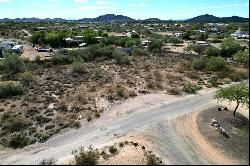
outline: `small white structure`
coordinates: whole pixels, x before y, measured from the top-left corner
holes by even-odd
[[[148,47],[147,46],[151,41],[148,40],[144,40],[141,42],[144,47]]]
[[[205,41],[196,41],[197,44],[203,46],[207,46],[209,44]]]
[[[79,47],[84,47],[88,44],[86,43],[83,43],[79,44]]]
[[[15,45],[12,49],[13,52],[18,53],[23,53],[24,49],[23,45]]]
[[[173,36],[178,38],[182,37],[183,33],[174,33],[174,35]]]

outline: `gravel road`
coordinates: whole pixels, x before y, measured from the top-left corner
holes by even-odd
[[[213,96],[215,95],[216,89],[211,89],[207,91],[201,91],[195,95],[190,95],[178,98],[178,100],[173,100],[162,102],[142,111],[138,111],[138,106],[135,110],[131,109],[128,114],[124,114],[118,117],[112,119],[106,118],[106,115],[89,125],[76,130],[70,130],[54,136],[45,143],[32,145],[20,150],[9,150],[0,156],[0,164],[39,164],[43,159],[47,159],[52,157],[57,159],[59,162],[64,161],[70,158],[72,150],[77,149],[83,146],[87,147],[91,145],[97,147],[108,142],[124,136],[129,133],[134,132],[139,129],[160,122],[173,120],[186,114],[189,114],[199,109],[206,107],[211,106]],[[166,128],[157,127],[152,129],[164,138],[164,142],[172,142],[168,145],[172,145],[173,152],[173,156],[179,155],[179,160],[177,156],[171,163],[180,164],[186,163],[191,164],[200,164],[203,159],[198,159],[186,160],[186,156],[192,156],[192,150],[189,155],[187,152],[183,153],[182,151],[175,147],[174,139],[176,136],[174,132],[168,124]],[[167,153],[170,154],[170,150],[166,148]],[[167,135],[163,133],[170,133]],[[133,104],[132,100],[129,101]],[[143,108],[146,107],[142,105]]]

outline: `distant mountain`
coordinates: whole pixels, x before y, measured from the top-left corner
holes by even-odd
[[[99,22],[134,22],[149,23],[153,23],[172,22],[180,21],[189,22],[201,22],[205,23],[210,22],[245,22],[249,21],[249,18],[244,18],[236,16],[228,17],[222,17],[222,18],[211,15],[208,14],[195,17],[190,19],[180,20],[162,20],[158,18],[150,18],[143,20],[136,20],[127,16],[110,14],[105,14],[107,15],[103,15],[96,18],[84,18],[76,20],[68,20],[60,18],[52,18],[54,19],[48,18],[42,19],[33,17],[31,18],[20,18],[10,19],[8,18],[0,19],[0,22],[71,22],[80,23]]]
[[[129,21],[133,21],[135,20],[131,18],[126,16],[121,15],[107,14],[105,15],[103,15],[93,19],[93,22],[124,22]]]
[[[203,23],[207,22],[205,23],[210,22],[248,22],[249,20],[249,18],[245,18],[236,16],[228,17],[217,17],[212,15],[206,14],[204,15],[199,16],[186,20],[186,22],[203,22]]]
[[[149,18],[144,20],[146,22],[159,22],[163,21],[158,18]]]

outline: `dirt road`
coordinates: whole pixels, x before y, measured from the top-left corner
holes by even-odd
[[[138,103],[135,109],[132,107],[126,112],[115,118],[107,118],[113,111],[108,112],[101,118],[86,127],[83,127],[77,130],[71,130],[67,132],[60,133],[47,141],[46,143],[33,145],[27,147],[21,150],[10,150],[0,156],[0,164],[39,164],[43,159],[47,159],[52,157],[56,158],[59,162],[64,161],[70,158],[72,150],[77,149],[83,146],[87,147],[91,145],[95,147],[99,147],[108,142],[127,135],[128,133],[132,133],[141,130],[145,131],[145,128],[149,133],[154,132],[165,141],[161,143],[168,143],[161,146],[163,148],[162,155],[167,155],[173,158],[169,162],[166,158],[165,163],[184,164],[182,163],[197,164],[209,164],[217,163],[216,161],[212,161],[199,154],[199,152],[193,153],[192,146],[182,146],[181,142],[177,142],[178,138],[172,127],[168,122],[182,116],[193,112],[202,108],[211,106],[212,97],[213,97],[217,89],[211,89],[208,91],[200,91],[198,94],[181,97],[153,103],[150,107],[144,105],[138,106]],[[156,124],[167,122],[165,127]],[[133,105],[133,100],[129,100],[127,105]],[[143,111],[139,110],[143,107]]]

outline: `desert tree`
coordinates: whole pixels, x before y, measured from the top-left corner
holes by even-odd
[[[240,105],[244,106],[245,105],[249,106],[249,88],[243,83],[237,83],[239,84],[232,85],[228,87],[218,90],[214,98],[218,100],[220,102],[228,100],[231,104],[231,102],[236,102],[237,104],[234,110],[234,116],[236,116],[236,112]]]

